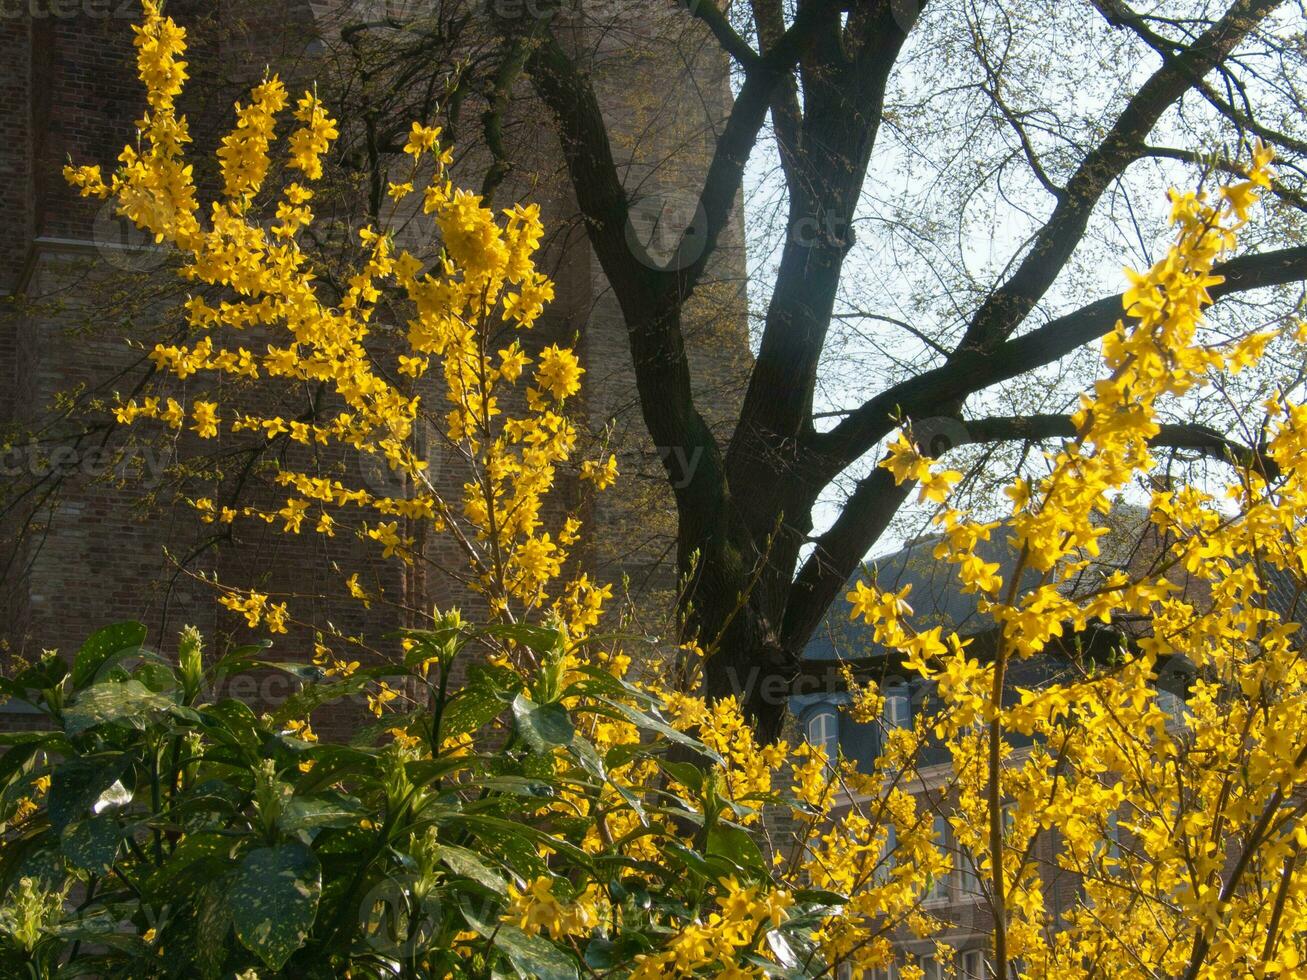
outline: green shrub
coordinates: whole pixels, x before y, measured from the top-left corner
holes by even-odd
[[[7,696],[36,704],[48,722],[42,730],[0,735],[0,817],[4,822],[0,967],[7,977],[363,977],[624,975],[726,896],[760,896],[773,891],[761,852],[737,820],[751,817],[751,807],[724,801],[702,768],[668,753],[707,761],[717,753],[669,724],[649,695],[599,667],[564,663],[561,635],[542,627],[469,628],[454,615],[433,631],[410,634],[406,666],[357,670],[342,679],[308,666],[269,661],[265,646],[243,648],[205,664],[197,632],[184,632],[175,664],[143,647],[147,630],[136,622],[113,625],[91,636],[69,665],[53,654],[0,685]],[[784,912],[741,919],[740,956],[763,962],[760,950],[780,949],[796,970],[829,895],[784,895]],[[321,744],[300,720],[321,705],[375,690],[384,669],[389,687],[423,695],[344,744]],[[261,716],[241,701],[213,696],[233,674],[268,669],[288,672],[299,688],[286,702]],[[545,664],[530,681],[467,650],[525,645]],[[642,739],[604,751],[580,733],[585,716],[639,729]],[[609,776],[646,764],[677,777],[651,781],[641,797]],[[620,839],[593,830],[619,811],[637,815]],[[463,656],[477,660],[456,692],[442,681]],[[656,837],[658,860],[639,859],[641,837]]]

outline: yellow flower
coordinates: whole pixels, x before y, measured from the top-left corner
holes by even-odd
[[[367,530],[366,534],[370,538],[377,541],[383,545],[383,557],[389,558],[407,544],[399,536],[396,522],[383,523]]]
[[[616,481],[618,474],[617,462],[615,456],[611,454],[606,462],[602,462],[587,460],[582,463],[580,478],[593,482],[598,490],[605,489]]]
[[[192,417],[194,421],[192,428],[201,438],[211,438],[217,436],[219,420],[218,407],[215,403],[196,400],[192,406]]]
[[[437,147],[441,133],[441,127],[428,127],[414,121],[411,126],[409,137],[403,149],[405,153],[417,158],[425,152],[432,151]]]
[[[377,717],[381,717],[385,710],[385,706],[398,697],[398,692],[391,688],[384,681],[378,683],[377,690],[368,694],[366,698],[369,710]]]
[[[536,381],[540,388],[549,392],[558,401],[562,401],[580,390],[580,377],[584,372],[571,350],[552,345],[541,352],[539,364],[536,371]]]
[[[359,577],[358,573],[354,573],[349,576],[346,582],[347,589],[352,597],[363,601],[366,608],[370,608],[370,594],[362,586],[359,582]]]

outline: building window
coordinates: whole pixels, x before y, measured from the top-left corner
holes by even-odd
[[[1170,724],[1185,724],[1187,720],[1187,707],[1182,696],[1172,691],[1164,689],[1158,689],[1156,697],[1157,706],[1167,715]]]
[[[875,869],[873,877],[876,884],[883,885],[889,881],[895,861],[895,850],[897,843],[895,826],[891,823],[886,825],[886,837],[883,847],[881,858]]]
[[[918,958],[918,964],[923,972],[923,976],[922,980],[944,980],[944,976],[943,964],[932,955],[924,955]]]
[[[875,968],[865,974],[867,980],[899,980],[899,971],[896,963],[891,962],[887,966]]]
[[[933,879],[925,897],[925,901],[934,903],[947,902],[950,898],[950,883],[951,873],[945,873]],[[935,838],[937,848],[952,863],[956,860],[948,846],[948,820],[941,814],[936,814],[933,821],[933,834]]]
[[[1111,862],[1111,867],[1105,867],[1105,871],[1118,871],[1120,866],[1120,829],[1118,813],[1114,810],[1106,814],[1104,840],[1101,846],[1103,859]]]
[[[958,877],[960,891],[965,895],[977,896],[982,894],[981,884],[978,872],[978,863],[974,855],[969,851],[959,847],[955,849],[954,854],[955,869]]]
[[[901,682],[894,682],[886,685],[884,689],[884,724],[886,729],[907,728],[910,723],[910,700],[908,686]]]
[[[807,718],[805,735],[809,744],[824,749],[828,763],[834,763],[838,758],[839,734],[839,722],[837,710],[831,704],[823,704],[815,707]]]
[[[992,973],[989,968],[989,963],[984,952],[980,950],[969,950],[959,954],[960,980],[990,980]]]

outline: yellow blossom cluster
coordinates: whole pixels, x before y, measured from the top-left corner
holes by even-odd
[[[446,171],[453,159],[438,127],[414,123],[404,150],[412,164],[411,178],[390,188],[395,203],[421,188],[421,208],[443,251],[430,266],[397,245],[387,226],[358,229],[358,261],[336,294],[325,288],[303,231],[314,222],[310,204],[339,127],[313,91],[302,94],[291,111],[293,126],[279,155],[277,125],[291,103],[285,85],[274,75],[254,87],[216,151],[222,195],[202,209],[186,147],[190,140],[186,119],[175,111],[185,80],[186,33],[151,0],[145,0],[143,24],[132,28],[149,110],[139,121],[138,143],[123,150],[117,170],[107,180],[97,166],[68,166],[65,176],[83,195],[115,201],[118,211],[180,256],[179,275],[197,288],[185,304],[187,340],[155,346],[149,358],[160,374],[180,381],[212,379],[188,398],[154,393],[117,405],[114,416],[123,424],[147,420],[212,441],[230,433],[372,456],[405,490],[389,495],[285,465],[275,479],[297,495],[271,510],[202,498],[201,519],[229,524],[250,517],[298,534],[305,525],[329,537],[344,528],[406,562],[423,561],[415,523],[453,532],[472,570],[470,584],[486,593],[494,611],[552,609],[578,615],[578,631],[593,625],[605,592],[586,586],[571,587],[568,598],[549,592],[578,536],[579,522],[572,518],[547,531],[541,504],[576,448],[576,430],[564,412],[584,373],[572,349],[549,344],[533,358],[512,333],[531,329],[553,297],[554,285],[533,263],[543,235],[538,206],[515,206],[498,216],[475,194],[453,186]],[[272,385],[309,384],[324,392],[311,418],[287,418],[210,397],[224,378]],[[470,473],[461,500],[449,501],[430,483],[420,437],[428,409],[440,404],[431,387],[443,388],[445,436]],[[375,319],[402,297],[409,307],[404,344],[398,352],[381,345]],[[616,460],[581,462],[580,475],[600,490],[616,479]],[[223,602],[253,624],[267,620],[265,609],[251,597]],[[440,364],[440,384],[419,388],[433,362]],[[256,215],[269,199],[276,221],[261,226]]]
[[[1257,145],[1247,177],[1206,194],[1171,192],[1175,245],[1150,270],[1128,273],[1124,318],[1103,342],[1104,376],[1079,400],[1074,437],[1049,455],[1049,475],[1034,484],[1018,479],[1008,489],[1014,568],[1006,578],[974,552],[997,525],[977,523],[946,504],[955,476],[932,465],[900,434],[884,464],[898,480],[920,482],[924,497],[940,503],[937,558],[953,564],[960,586],[976,593],[998,629],[997,651],[984,660],[956,640],[913,631],[907,597],[860,584],[848,596],[855,610],[939,692],[935,731],[948,747],[953,777],[945,805],[956,844],[977,856],[1001,975],[1071,976],[1298,977],[1307,948],[1307,892],[1298,858],[1307,833],[1300,802],[1305,786],[1307,688],[1300,605],[1291,598],[1307,589],[1307,565],[1299,539],[1307,520],[1307,413],[1282,392],[1268,402],[1263,461],[1229,460],[1236,477],[1222,493],[1144,479],[1157,465],[1151,446],[1165,402],[1198,393],[1217,375],[1241,370],[1260,361],[1277,331],[1257,331],[1220,344],[1203,343],[1201,329],[1217,262],[1229,253],[1261,190],[1270,186],[1270,149]],[[1151,560],[1104,571],[1100,551],[1122,489],[1136,480],[1150,489],[1144,543],[1153,542]],[[1032,689],[1011,689],[1004,677],[1011,660],[1042,654],[1063,658],[1069,678]],[[1104,658],[1076,652],[1075,637],[1094,623],[1147,623],[1144,633]],[[1050,908],[1050,880],[1070,872],[1081,882],[1080,898],[1069,907]],[[1055,839],[1053,867],[1035,856]],[[1300,330],[1283,332],[1286,342],[1303,342]]]

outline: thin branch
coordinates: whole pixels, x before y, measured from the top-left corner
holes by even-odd
[[[940,406],[1053,362],[1107,333],[1123,315],[1123,297],[1119,294],[1096,301],[986,352],[972,351],[956,354],[949,363],[910,378],[873,397],[831,430],[812,436],[810,446],[828,480],[867,451],[895,426],[894,418],[938,416]],[[1213,299],[1246,291],[1295,282],[1307,278],[1307,245],[1239,257],[1216,266],[1212,272],[1225,280],[1208,291]]]
[[[1268,480],[1278,477],[1278,466],[1258,448],[1250,448],[1226,437],[1216,430],[1202,424],[1164,423],[1149,443],[1152,447],[1193,450],[1206,457],[1260,472]],[[960,421],[959,432],[968,443],[1025,440],[1035,441],[1076,437],[1077,430],[1070,415],[1056,414],[1033,414],[1024,416],[994,417]]]

